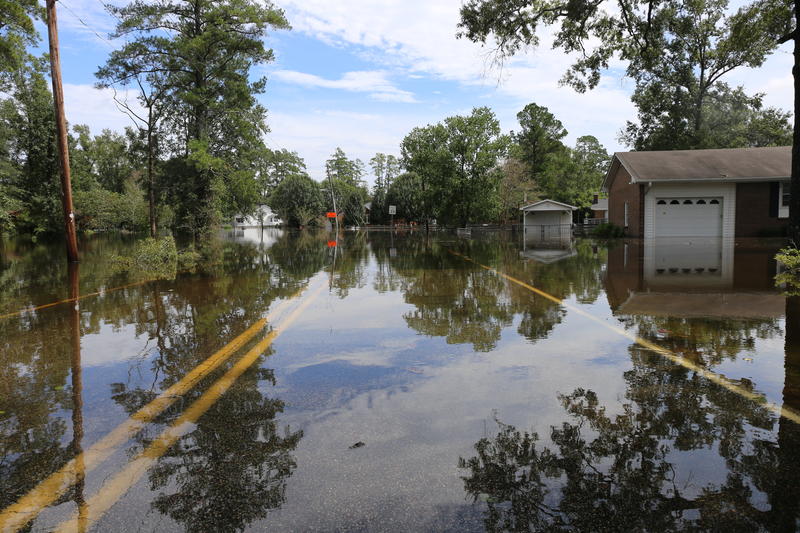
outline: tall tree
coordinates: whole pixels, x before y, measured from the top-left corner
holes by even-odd
[[[260,192],[263,202],[267,199],[274,189],[288,177],[293,177],[308,176],[305,162],[296,152],[285,149],[273,150],[266,147],[262,152],[262,157],[258,159],[257,179],[260,187]]]
[[[126,6],[108,8],[120,21],[113,36],[126,38],[127,43],[119,52],[120,57],[136,58],[139,63],[152,66],[150,70],[164,76],[169,95],[173,100],[171,122],[182,126],[185,162],[183,175],[185,179],[177,195],[186,202],[183,216],[196,233],[205,233],[218,223],[223,212],[250,207],[256,201],[257,193],[253,180],[255,171],[250,160],[259,144],[264,145],[260,135],[266,130],[264,109],[256,103],[255,95],[264,91],[265,79],[250,80],[251,67],[273,60],[273,52],[263,44],[269,28],[289,28],[284,14],[269,1],[241,0],[135,0]]]
[[[562,140],[568,133],[559,120],[545,107],[530,103],[516,115],[521,128],[520,132],[514,134],[514,139],[520,149],[520,159],[526,163],[530,178],[534,179],[543,169],[549,155],[564,148]]]
[[[109,87],[114,88],[114,99],[118,106],[133,122],[141,133],[146,137],[147,155],[147,188],[149,221],[151,237],[155,237],[158,230],[156,202],[156,184],[157,138],[162,119],[169,109],[170,86],[168,72],[159,56],[149,56],[144,60],[139,56],[140,48],[136,46],[127,46],[120,50],[114,50],[105,64],[95,74],[99,80],[98,87],[102,88]],[[137,92],[137,101],[144,109],[144,113],[125,97],[117,95],[116,86],[128,87],[133,86]]]
[[[361,185],[363,180],[364,172],[364,165],[362,161],[358,159],[349,159],[344,151],[338,146],[326,163],[326,177],[330,179],[339,179],[354,185]]]
[[[470,115],[449,117],[444,121],[448,134],[448,141],[446,146],[452,160],[453,175],[450,185],[450,193],[445,201],[447,218],[458,221],[462,227],[471,221],[493,218],[496,212],[497,187],[499,182],[498,161],[507,152],[508,138],[501,135],[499,122],[488,107],[474,108]]]

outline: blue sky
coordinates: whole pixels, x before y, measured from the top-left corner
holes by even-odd
[[[505,132],[517,128],[515,114],[530,101],[548,107],[566,126],[570,145],[581,135],[595,135],[610,152],[626,149],[615,139],[627,120],[635,119],[635,110],[629,101],[632,84],[621,75],[624,65],[616,63],[603,77],[599,87],[583,95],[557,84],[571,58],[549,47],[550,37],[543,35],[541,46],[514,58],[500,71],[489,64],[485,48],[455,38],[459,0],[351,0],[335,2],[328,0],[284,0],[276,3],[285,10],[293,30],[272,33],[267,41],[277,55],[274,63],[257,68],[268,77],[267,92],[259,97],[269,111],[270,132],[266,140],[270,147],[296,150],[305,160],[313,178],[322,179],[325,159],[339,146],[349,155],[366,161],[377,152],[399,154],[399,142],[414,127],[437,122],[448,116],[469,112],[474,106],[488,106],[495,111]],[[67,115],[72,124],[85,123],[98,133],[103,127],[120,130],[131,122],[115,108],[109,92],[94,89],[94,73],[116,44],[103,39],[113,27],[114,19],[104,12],[101,0],[60,0],[58,4]],[[791,56],[788,42],[759,69],[739,69],[725,79],[733,85],[744,85],[748,92],[765,92],[765,104],[790,109],[792,100]]]

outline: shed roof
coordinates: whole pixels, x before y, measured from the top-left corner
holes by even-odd
[[[603,184],[605,190],[610,185],[610,181],[620,164],[629,172],[632,182],[707,181],[770,181],[778,179],[788,179],[791,175],[791,146],[772,147],[693,150],[623,152],[615,153]]]
[[[519,209],[522,211],[536,211],[559,210],[568,209],[576,211],[577,207],[564,203],[548,199],[544,199],[522,207]]]

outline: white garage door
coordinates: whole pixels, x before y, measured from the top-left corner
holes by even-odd
[[[655,237],[716,237],[722,235],[722,207],[723,199],[719,197],[684,197],[680,198],[656,198],[655,227]]]

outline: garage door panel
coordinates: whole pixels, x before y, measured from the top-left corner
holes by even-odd
[[[678,198],[671,197],[667,198],[656,198],[655,207],[655,236],[660,237],[716,237],[722,235],[722,207],[723,201],[721,197],[686,197]]]

